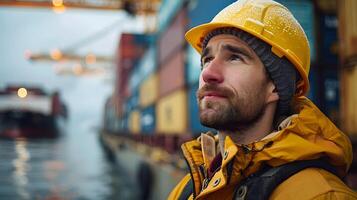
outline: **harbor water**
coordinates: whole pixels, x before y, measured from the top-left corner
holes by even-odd
[[[85,120],[78,118],[68,121],[66,132],[56,139],[44,139],[30,140],[26,139],[8,140],[0,140],[0,199],[14,199],[18,200],[35,199],[84,199],[92,200],[119,199],[136,199],[135,193],[130,190],[131,187],[125,181],[125,177],[120,174],[116,166],[107,159],[100,145],[98,138],[98,128],[93,126],[93,122],[89,119]]]

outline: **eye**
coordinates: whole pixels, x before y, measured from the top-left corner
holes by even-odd
[[[232,61],[242,61],[243,60],[241,56],[234,54],[233,54],[229,56],[229,60]]]
[[[205,57],[201,59],[201,70],[210,62],[213,60],[213,57]]]

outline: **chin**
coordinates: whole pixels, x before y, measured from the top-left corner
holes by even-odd
[[[205,110],[200,112],[200,120],[201,124],[208,126],[208,125],[213,124],[215,124],[211,122],[217,121],[216,120],[218,116],[217,115],[217,111],[216,111],[212,109],[205,109]]]

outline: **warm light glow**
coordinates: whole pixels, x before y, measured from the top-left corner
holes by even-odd
[[[63,3],[63,0],[52,0],[53,9],[52,7],[52,9],[55,13],[60,14],[64,12],[65,12],[66,9]]]
[[[28,94],[26,89],[24,88],[19,88],[17,92],[17,95],[21,98],[25,98],[27,95]]]
[[[62,53],[59,49],[55,49],[51,51],[50,55],[52,59],[57,60],[61,59],[62,57]]]
[[[58,7],[59,7],[63,6],[63,0],[52,0],[52,2],[53,6]]]
[[[82,74],[84,70],[82,66],[80,64],[76,64],[73,69],[74,74],[79,75],[81,75]]]
[[[56,6],[52,7],[52,9],[55,13],[60,14],[65,12],[66,11],[66,7],[62,5],[63,6]]]
[[[85,59],[86,60],[86,64],[94,64],[96,61],[96,56],[93,54],[91,53],[87,55]]]

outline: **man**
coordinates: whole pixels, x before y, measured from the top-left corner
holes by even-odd
[[[310,100],[304,97],[309,87],[308,77],[310,60],[308,40],[303,30],[291,13],[283,6],[271,0],[240,0],[223,9],[211,22],[194,28],[187,32],[186,39],[201,55],[202,69],[200,76],[197,98],[200,109],[200,119],[202,124],[217,130],[217,136],[207,133],[195,140],[182,144],[182,149],[189,166],[190,173],[182,179],[170,194],[169,199],[310,199],[357,199],[357,195],[340,180],[346,174],[352,161],[352,153],[350,141]],[[272,173],[273,182],[248,185],[253,180],[262,180],[262,176]],[[300,168],[293,173],[286,173],[295,167],[302,164],[306,168]],[[272,184],[278,177],[288,176],[275,186]],[[324,164],[304,165],[310,162],[320,162]],[[278,169],[284,172],[274,173],[270,169]]]

